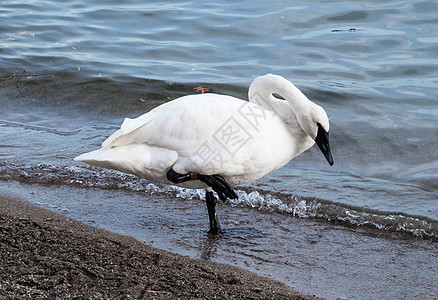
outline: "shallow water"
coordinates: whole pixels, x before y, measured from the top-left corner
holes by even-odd
[[[176,189],[163,195],[156,186],[150,185],[143,193],[131,188],[118,189],[113,187],[89,189],[50,185],[25,184],[9,181],[0,185],[0,194],[8,193],[92,225],[119,233],[133,236],[149,245],[197,258],[235,265],[281,281],[307,294],[314,294],[329,299],[433,299],[438,292],[436,284],[436,269],[438,265],[438,244],[430,241],[363,227],[355,228],[307,218],[297,218],[292,215],[255,210],[247,207],[237,208],[230,204],[218,204],[218,214],[225,232],[218,237],[207,235],[208,220],[204,203],[197,193],[189,193]]]
[[[9,1],[0,5],[0,180],[0,193],[10,193],[100,227],[130,235],[155,246],[192,256],[238,265],[283,281],[302,291],[328,298],[345,297],[353,299],[368,298],[371,289],[374,298],[431,298],[438,293],[433,285],[437,260],[438,218],[438,90],[436,2],[430,1],[357,2],[353,1],[309,1],[268,3],[247,1],[237,3],[230,1],[197,3],[176,1],[141,3],[137,1],[95,1],[65,3],[58,1]],[[238,188],[239,200],[220,205],[219,215],[227,233],[218,239],[211,239],[205,233],[207,215],[199,193],[150,184],[135,177],[85,166],[71,161],[76,155],[94,149],[122,123],[124,117],[135,117],[167,101],[195,92],[194,87],[201,85],[213,92],[245,98],[249,84],[257,76],[269,72],[280,74],[294,82],[308,97],[324,107],[331,118],[331,143],[336,165],[330,168],[317,148],[309,150],[281,169],[253,183]]]

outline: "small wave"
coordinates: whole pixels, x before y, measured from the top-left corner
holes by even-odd
[[[75,135],[81,131],[82,130],[68,131],[64,131],[56,129],[45,127],[33,125],[25,124],[14,122],[2,120],[0,120],[0,126],[15,127],[19,127],[25,129],[44,132],[51,133],[62,136],[66,136]]]
[[[284,194],[253,190],[239,189],[238,194],[238,199],[230,199],[229,203],[233,206],[248,207],[262,211],[289,214],[295,217],[304,218],[317,218],[352,226],[366,226],[375,228],[380,230],[404,232],[423,238],[438,239],[438,221],[424,217],[398,213],[383,212],[360,207],[356,207],[317,198],[303,197],[296,195]],[[65,185],[84,188],[120,189],[152,195],[170,195],[183,199],[204,199],[204,191],[181,188],[176,186],[156,184],[135,176],[111,170],[103,170],[92,167],[82,167],[72,166],[62,167],[49,164],[38,164],[34,166],[1,163],[0,168],[0,180],[11,180],[33,184]]]
[[[280,195],[265,194],[258,191],[247,192],[243,191],[238,192],[239,199],[231,199],[230,202],[234,205],[247,206],[261,210],[292,214],[293,216],[303,218],[320,218],[328,220],[356,226],[368,226],[383,230],[407,232],[419,237],[436,239],[438,236],[438,222],[429,218],[418,216],[411,216],[406,214],[375,211],[359,207],[355,207],[322,199],[301,197],[296,195]]]

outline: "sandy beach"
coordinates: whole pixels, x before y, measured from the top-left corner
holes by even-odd
[[[317,299],[311,296],[302,295],[281,283],[232,266],[194,259],[150,247],[130,237],[119,235],[95,228],[55,213],[16,199],[0,196],[0,250],[2,254],[0,264],[0,298],[5,299]]]

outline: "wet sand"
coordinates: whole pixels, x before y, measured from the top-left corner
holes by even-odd
[[[0,298],[17,299],[178,299],[317,299],[311,296],[302,295],[281,283],[232,266],[194,259],[150,247],[130,237],[119,235],[92,227],[55,213],[16,199],[0,196]]]

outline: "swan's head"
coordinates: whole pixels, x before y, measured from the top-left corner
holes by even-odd
[[[250,99],[254,99],[257,104],[264,106],[272,105],[272,101],[286,100],[289,104],[302,130],[310,137],[314,140],[330,165],[334,163],[330,148],[329,139],[329,120],[325,111],[322,107],[309,100],[298,88],[289,81],[280,76],[271,74],[257,77],[251,85],[249,93],[250,101],[254,102]]]
[[[334,162],[331,152],[329,140],[329,120],[325,111],[322,107],[314,103],[309,100],[311,104],[307,115],[301,117],[300,124],[305,132],[313,139],[331,166]]]

